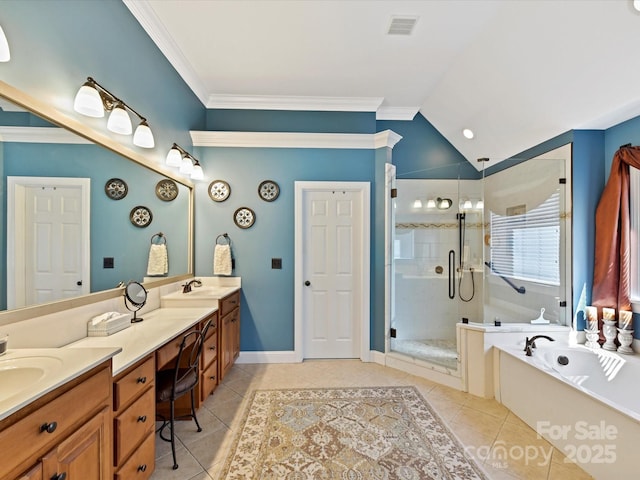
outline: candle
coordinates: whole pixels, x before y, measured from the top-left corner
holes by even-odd
[[[619,310],[619,322],[620,328],[627,330],[628,330],[632,329],[632,312],[630,311],[621,310],[620,312]]]
[[[611,321],[615,320],[615,309],[611,308],[604,308],[602,309],[603,315],[603,320],[606,320]]]
[[[597,307],[593,306],[586,306],[585,309],[587,320],[588,329],[592,331],[598,331],[598,324]]]

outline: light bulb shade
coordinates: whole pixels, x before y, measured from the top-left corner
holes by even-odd
[[[74,102],[74,110],[86,116],[97,118],[104,117],[104,108],[102,99],[97,89],[88,82],[81,86],[76,95]]]
[[[477,200],[476,206],[475,208],[480,210],[484,208],[484,204],[483,200],[479,200],[478,202]]]
[[[422,201],[420,199],[416,199],[413,204],[413,208],[420,209],[422,208]]]
[[[10,59],[10,51],[8,42],[3,30],[0,25],[0,62],[8,62]]]
[[[131,120],[128,114],[121,104],[116,104],[111,113],[108,120],[107,125],[107,129],[113,132],[118,134],[127,135],[131,134],[133,130]]]
[[[193,169],[191,173],[191,179],[194,180],[203,180],[204,178],[204,173],[202,168],[199,163],[198,163],[193,166]]]
[[[435,200],[431,199],[430,199],[428,200],[427,201],[426,206],[428,209],[432,209],[436,207],[436,205]]]
[[[180,167],[179,172],[185,174],[190,174],[193,170],[193,164],[190,158],[185,156],[182,159]]]
[[[471,209],[472,207],[472,202],[470,200],[466,200],[463,204],[463,208],[466,209]]]
[[[146,121],[142,121],[136,129],[133,137],[133,141],[134,145],[144,148],[153,148],[155,145],[153,134]]]
[[[166,159],[166,164],[167,166],[176,167],[180,167],[182,162],[182,156],[180,152],[177,148],[171,148],[168,153]]]

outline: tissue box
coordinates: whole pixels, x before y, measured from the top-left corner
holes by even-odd
[[[122,330],[131,326],[131,313],[124,313],[93,325],[93,320],[88,321],[87,332],[88,336],[107,336]]]

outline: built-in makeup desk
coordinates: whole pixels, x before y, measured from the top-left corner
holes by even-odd
[[[107,337],[86,337],[65,347],[71,349],[106,347],[118,347],[122,350],[112,358],[113,383],[113,454],[114,476],[115,480],[127,480],[133,478],[143,480],[149,478],[154,471],[155,459],[155,424],[156,414],[155,391],[155,374],[157,370],[172,367],[179,350],[183,335],[193,329],[201,329],[210,319],[211,323],[204,346],[206,352],[201,363],[199,389],[196,406],[216,387],[217,375],[210,373],[217,370],[217,344],[218,312],[216,307],[161,308],[142,315],[142,321]]]

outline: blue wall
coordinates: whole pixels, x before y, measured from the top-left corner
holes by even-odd
[[[233,274],[242,277],[242,300],[241,351],[294,350],[294,181],[357,181],[372,182],[376,179],[374,151],[364,150],[250,148],[197,148],[199,158],[210,178],[198,184],[196,191],[196,275],[212,276],[213,249],[218,235],[228,232],[237,266]],[[208,184],[214,179],[223,179],[231,185],[231,195],[225,202],[213,202],[208,195]],[[257,214],[255,223],[250,229],[240,229],[233,223],[233,212],[242,206],[251,208]],[[274,180],[280,186],[280,195],[274,202],[265,202],[258,197],[258,184],[267,179]],[[271,258],[282,258],[282,270],[271,269]]]

